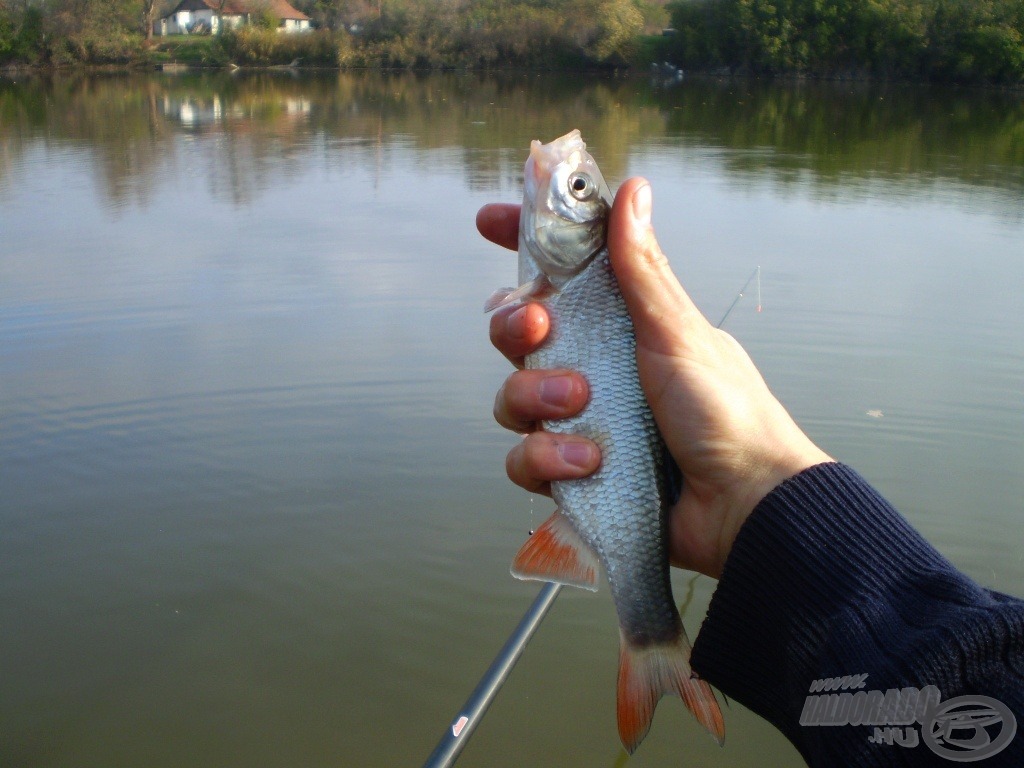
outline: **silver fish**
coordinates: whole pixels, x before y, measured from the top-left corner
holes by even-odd
[[[605,569],[618,615],[620,630],[620,657],[617,692],[618,731],[624,747],[632,754],[646,735],[658,700],[667,693],[677,694],[720,744],[725,736],[722,715],[710,686],[693,676],[689,665],[690,645],[672,595],[667,548],[667,515],[673,489],[670,477],[674,468],[642,391],[637,372],[633,326],[610,265],[605,241],[612,196],[578,129],[546,145],[534,140],[525,168],[524,198],[519,233],[519,288],[498,290],[487,302],[487,311],[522,300],[543,300],[551,318],[551,331],[544,345],[525,359],[528,369],[570,368],[583,373],[589,384],[590,400],[576,417],[542,424],[549,433],[582,435],[596,442],[602,453],[601,467],[588,478],[552,483],[552,495],[559,508],[528,540],[513,560],[512,572],[517,578],[551,581],[597,590],[598,563]]]

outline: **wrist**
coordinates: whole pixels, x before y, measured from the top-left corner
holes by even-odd
[[[810,468],[821,464],[834,463],[834,459],[816,446],[801,433],[803,445],[797,446],[791,443],[784,449],[780,449],[769,463],[762,464],[749,483],[746,492],[738,501],[728,526],[724,528],[720,546],[719,563],[723,568],[739,532],[756,507],[772,492],[786,481]]]

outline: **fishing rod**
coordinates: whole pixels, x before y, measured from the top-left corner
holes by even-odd
[[[450,768],[456,761],[530,641],[560,592],[563,585],[547,581],[541,589],[506,642],[424,764],[424,768]],[[761,311],[760,265],[747,280],[715,328],[721,328],[733,310],[745,294],[752,281],[757,280],[757,312]]]
[[[424,768],[447,768],[453,765],[521,655],[562,588],[561,584],[546,582],[497,656],[424,764]]]

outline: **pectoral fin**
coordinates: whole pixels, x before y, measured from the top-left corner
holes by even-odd
[[[502,307],[521,301],[544,298],[550,294],[552,286],[547,277],[543,274],[515,289],[507,288],[499,289],[492,294],[485,303],[484,308],[486,314]]]
[[[568,519],[557,509],[554,514],[534,532],[515,556],[511,570],[512,575],[519,579],[548,581],[597,591],[598,557],[579,535]]]

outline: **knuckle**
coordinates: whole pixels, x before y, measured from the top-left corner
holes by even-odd
[[[519,454],[522,450],[519,444],[507,453],[505,462],[506,474],[513,483],[519,485],[518,478],[520,477],[519,466],[520,461]]]
[[[506,472],[510,480],[515,484],[528,490],[536,489],[541,481],[532,474],[526,455],[525,446],[526,439],[507,453],[506,460]]]
[[[536,410],[534,391],[534,381],[536,377],[531,371],[517,371],[510,375],[506,380],[501,390],[502,404],[506,417],[513,423],[521,426],[530,424],[540,416]]]
[[[502,426],[506,426],[504,416],[504,392],[505,386],[503,384],[496,393],[492,411],[495,420]]]
[[[528,432],[534,430],[534,423],[539,417],[531,407],[531,401],[527,389],[528,382],[522,378],[522,372],[517,371],[508,377],[504,382],[495,397],[494,415],[497,422],[507,429],[517,432]]]
[[[524,438],[521,442],[508,452],[506,459],[506,472],[510,480],[516,485],[533,493],[539,493],[545,495],[550,495],[551,491],[549,479],[544,471],[544,461],[537,451],[542,441],[542,433],[535,433]]]

